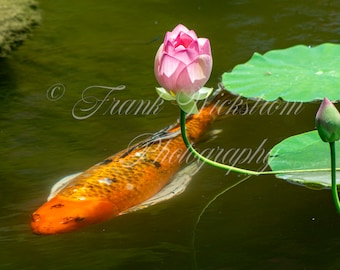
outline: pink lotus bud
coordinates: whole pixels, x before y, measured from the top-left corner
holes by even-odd
[[[172,32],[167,32],[165,36],[163,44],[159,48],[155,58],[154,70],[156,78],[159,84],[169,92],[177,93],[182,92],[191,95],[203,87],[208,80],[210,76],[212,68],[212,60],[210,44],[209,40],[205,38],[197,38],[197,36],[193,30],[189,30],[183,25],[179,24],[174,28]]]
[[[321,138],[324,142],[333,142],[339,140],[340,136],[340,115],[338,111],[334,105],[328,98],[324,98],[316,115],[315,123]]]

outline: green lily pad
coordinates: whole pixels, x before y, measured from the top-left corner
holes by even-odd
[[[267,101],[272,101],[281,98],[287,101],[298,102],[307,102],[315,100],[320,100],[327,96],[330,100],[335,101],[340,100],[340,45],[336,44],[326,43],[318,46],[312,47],[301,45],[294,46],[286,49],[270,51],[264,54],[255,53],[248,62],[236,66],[231,72],[222,74],[222,83],[226,89],[236,94],[249,98],[260,98]]]
[[[284,170],[288,171],[295,170],[324,169],[327,171],[311,172],[287,173],[282,173],[276,174],[276,177],[314,189],[331,188],[330,156],[329,144],[321,141],[317,131],[313,131],[289,137],[272,148],[268,161],[270,166],[273,171],[280,171]],[[336,157],[337,163],[337,167],[340,167],[340,143],[336,141],[336,148],[338,149]],[[337,177],[337,184],[340,185],[340,173],[338,170]]]

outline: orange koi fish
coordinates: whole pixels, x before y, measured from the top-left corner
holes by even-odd
[[[31,226],[33,233],[47,235],[68,232],[90,224],[99,223],[121,214],[147,200],[156,194],[170,182],[171,178],[180,167],[184,160],[183,156],[187,150],[180,133],[180,125],[176,124],[156,133],[150,138],[109,157],[80,174],[74,175],[68,180],[60,190],[53,191],[48,201],[32,214]],[[221,107],[217,105],[222,99],[226,100],[227,92],[218,89],[210,102],[203,107],[198,114],[190,115],[186,120],[187,135],[191,143],[195,143],[219,115]]]

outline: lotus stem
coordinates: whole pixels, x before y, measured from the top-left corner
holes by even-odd
[[[181,132],[184,143],[191,153],[202,161],[212,166],[223,169],[232,171],[236,173],[246,174],[250,175],[254,175],[256,176],[260,174],[259,172],[243,169],[238,168],[231,166],[219,163],[206,158],[196,151],[192,146],[187,137],[186,130],[186,114],[182,109],[180,115]]]
[[[333,199],[335,204],[335,206],[339,214],[340,214],[340,205],[337,187],[336,172],[336,154],[335,147],[335,143],[334,141],[329,143],[330,144],[331,162],[331,182]]]
[[[311,169],[293,170],[289,170],[267,171],[263,171],[259,172],[245,169],[239,168],[224,164],[213,161],[203,156],[193,148],[188,138],[187,139],[186,128],[186,114],[187,113],[182,110],[181,109],[180,116],[181,134],[184,142],[186,146],[192,154],[202,161],[208,164],[209,165],[222,169],[238,173],[256,176],[261,175],[286,174],[284,173],[295,173],[318,172],[326,172],[331,170],[329,168],[319,169]],[[340,168],[335,168],[335,164],[333,170],[337,170]],[[340,210],[340,205],[339,208]]]

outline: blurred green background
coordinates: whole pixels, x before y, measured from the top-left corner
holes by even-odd
[[[256,269],[338,269],[340,265],[338,253],[340,245],[340,219],[334,208],[330,191],[316,191],[289,184],[272,176],[253,177],[222,195],[207,209],[194,232],[194,225],[202,209],[215,195],[245,177],[206,166],[197,174],[184,194],[164,203],[68,234],[49,236],[37,236],[32,234],[29,226],[30,214],[44,202],[52,185],[66,175],[84,170],[127,146],[137,135],[156,131],[176,121],[179,108],[169,103],[164,104],[154,115],[108,113],[109,102],[82,120],[75,119],[74,114],[85,116],[90,112],[79,111],[88,108],[86,104],[78,102],[86,88],[92,87],[87,93],[101,100],[108,91],[94,86],[125,86],[125,90],[113,92],[109,97],[111,101],[142,100],[156,101],[153,59],[166,31],[172,30],[179,22],[195,30],[198,36],[210,38],[214,60],[213,74],[206,86],[217,87],[222,73],[249,59],[253,53],[284,48],[298,44],[315,45],[327,42],[340,43],[340,2],[335,0],[296,1],[238,0],[230,1],[176,0],[116,1],[100,0],[60,1],[40,1],[42,22],[29,39],[8,58],[0,60],[0,133],[1,151],[0,174],[1,183],[0,194],[0,269]],[[282,114],[277,113],[233,114],[222,118],[213,125],[212,129],[222,129],[222,133],[212,142],[204,141],[197,145],[200,150],[219,147],[230,153],[249,148],[254,152],[260,147],[254,159],[240,160],[238,166],[261,170],[265,165],[265,156],[276,143],[289,136],[314,129],[314,116],[319,105],[315,104],[303,104],[303,109],[297,113]],[[229,155],[224,161],[234,163],[236,158]],[[195,247],[191,244],[195,236]]]

